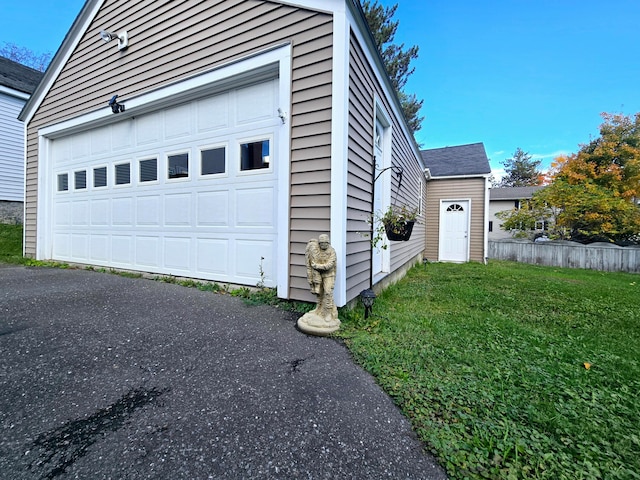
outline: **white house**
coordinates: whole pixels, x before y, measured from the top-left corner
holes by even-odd
[[[0,56],[0,222],[21,223],[23,218],[24,186],[24,123],[18,119],[18,115],[41,79],[43,73]]]

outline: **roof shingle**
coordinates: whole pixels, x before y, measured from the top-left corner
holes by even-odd
[[[422,150],[421,153],[425,166],[430,169],[431,177],[480,175],[489,174],[491,169],[483,143],[478,143],[456,146]]]
[[[517,200],[530,199],[535,192],[545,187],[543,186],[526,186],[522,187],[514,187],[492,188],[490,191],[490,200]]]
[[[30,94],[36,89],[44,73],[16,62],[4,57],[0,57],[0,85],[25,93]]]

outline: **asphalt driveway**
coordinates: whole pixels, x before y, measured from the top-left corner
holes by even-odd
[[[425,453],[406,420],[370,376],[353,363],[347,350],[335,340],[304,335],[295,328],[296,315],[266,306],[247,306],[239,299],[164,283],[80,270],[68,270],[0,265],[0,479],[80,479],[339,478],[375,479],[384,478],[446,479],[432,457]]]

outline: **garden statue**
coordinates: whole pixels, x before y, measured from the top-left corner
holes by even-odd
[[[330,244],[328,235],[322,234],[317,239],[312,239],[308,242],[305,252],[307,275],[311,292],[318,297],[316,308],[302,316],[298,321],[298,326],[303,332],[321,336],[328,335],[339,329],[341,323],[338,317],[337,308],[334,301],[333,292],[335,284],[337,256]]]

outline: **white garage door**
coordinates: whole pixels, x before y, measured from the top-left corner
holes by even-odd
[[[52,254],[54,259],[250,285],[264,279],[267,286],[277,285],[275,262],[277,241],[277,183],[278,167],[276,130],[282,123],[277,114],[278,80],[270,81],[235,89],[213,96],[131,118],[113,124],[53,140],[52,154],[55,185],[53,189]]]

